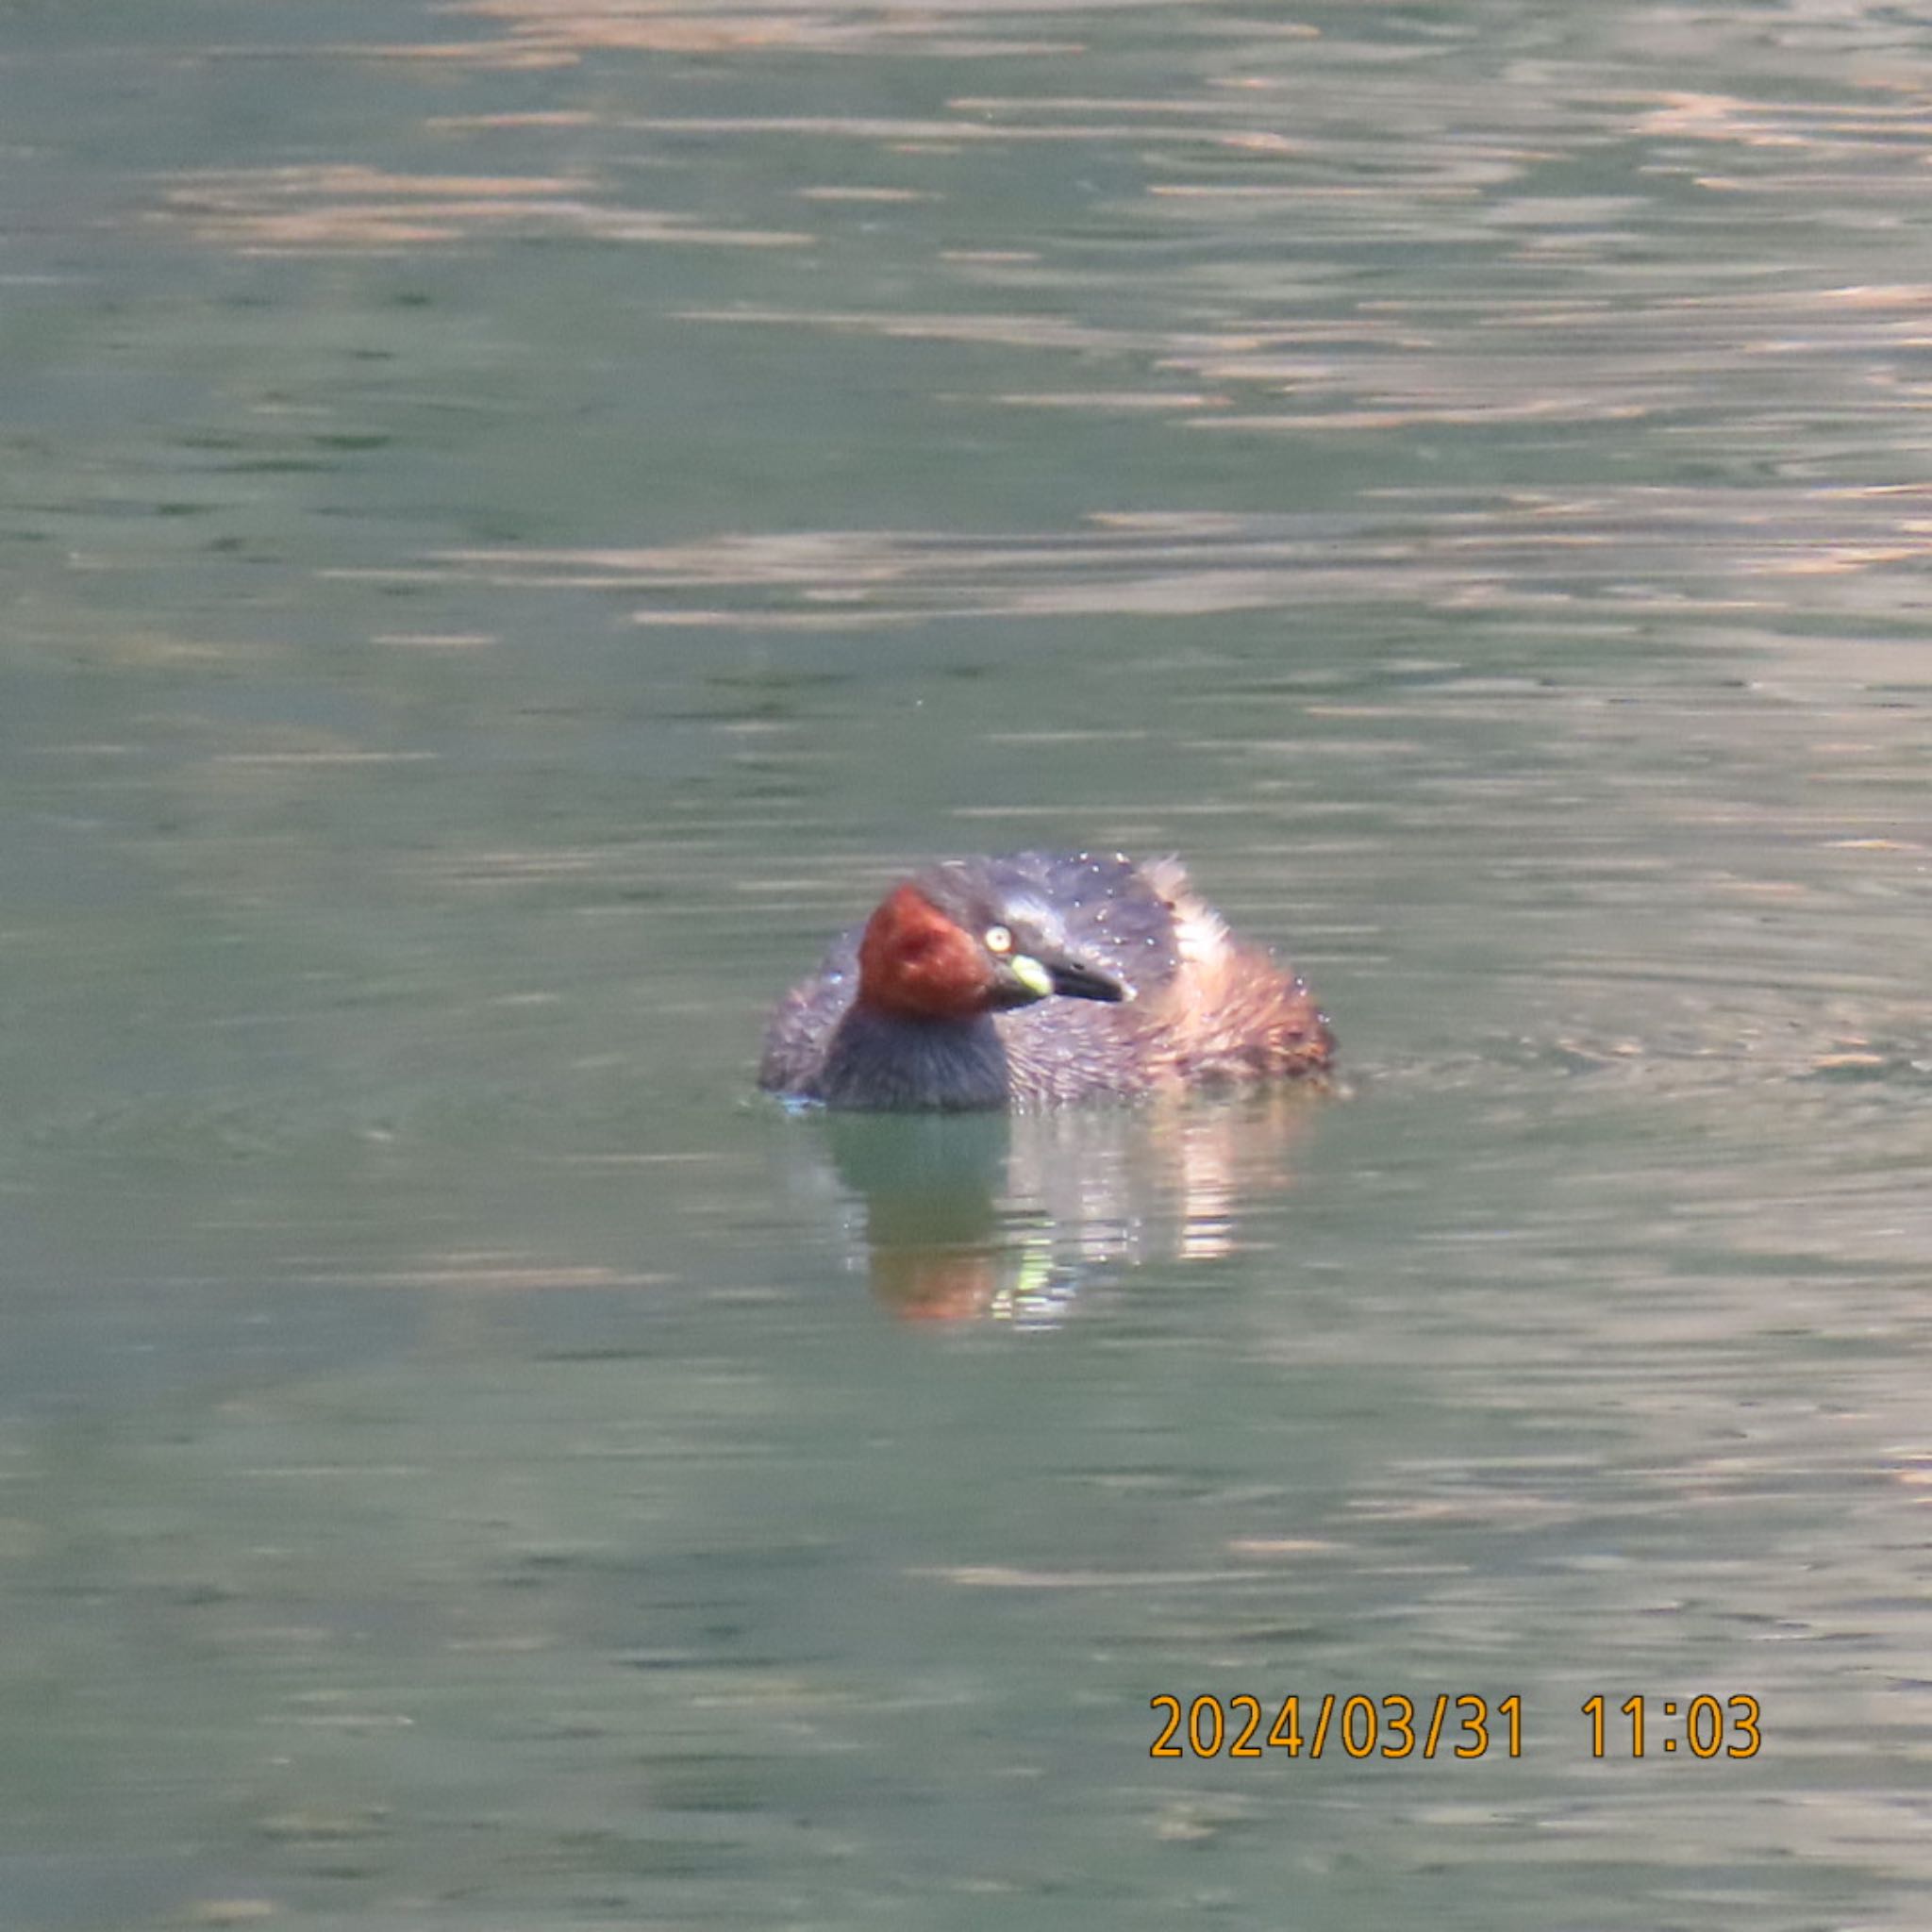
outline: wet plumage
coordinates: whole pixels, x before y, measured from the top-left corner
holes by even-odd
[[[838,937],[818,972],[781,999],[768,1028],[758,1083],[769,1091],[842,1108],[890,1109],[994,1108],[1148,1093],[1207,1084],[1320,1075],[1332,1060],[1333,1038],[1307,986],[1258,948],[1234,938],[1172,858],[1143,864],[1118,855],[1025,853],[937,864],[894,889],[867,923]]]

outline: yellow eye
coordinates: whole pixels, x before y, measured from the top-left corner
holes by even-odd
[[[984,933],[984,943],[990,951],[1001,955],[1008,954],[1013,947],[1013,938],[1008,928],[1001,924],[994,924]]]

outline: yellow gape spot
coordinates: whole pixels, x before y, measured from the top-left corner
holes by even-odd
[[[1041,998],[1047,998],[1054,991],[1054,982],[1048,970],[1037,960],[1025,956],[1017,956],[1009,962],[1011,974],[1022,985]]]

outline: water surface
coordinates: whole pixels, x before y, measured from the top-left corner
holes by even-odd
[[[1927,1129],[1927,174],[1932,33],[1876,5],[821,6],[100,4],[0,17],[0,545],[11,595],[0,654],[1,1357],[0,1914],[11,1924],[1046,1926],[1917,1927],[1929,1870]],[[746,1093],[764,1007],[908,859],[1036,841],[1180,852],[1228,915],[1309,974],[1344,1043],[1350,1099],[874,1130],[783,1118]],[[1154,1761],[1153,1697],[1521,1696],[1523,1757]],[[1694,1759],[1663,1701],[1756,1696],[1763,1750]],[[1651,1699],[1649,1751],[1592,1759],[1584,1700]]]

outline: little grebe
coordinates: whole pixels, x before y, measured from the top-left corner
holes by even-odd
[[[758,1081],[767,1091],[838,1108],[891,1110],[986,1108],[1176,1090],[1195,1084],[1316,1075],[1327,1070],[1335,1045],[1327,1023],[1303,981],[1229,933],[1221,918],[1193,892],[1178,859],[1140,863],[1119,855],[1026,853],[940,863],[892,889],[866,924],[835,941],[819,971],[782,998],[768,1026]]]

